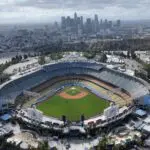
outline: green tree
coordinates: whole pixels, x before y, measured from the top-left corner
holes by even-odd
[[[23,57],[25,59],[27,59],[28,57],[25,53]]]
[[[89,52],[84,52],[83,55],[85,57],[88,59],[91,59],[95,57],[96,56],[96,52],[92,51],[87,51]]]
[[[136,57],[135,50],[134,52],[132,49],[131,54],[132,59],[136,59]]]
[[[63,58],[63,53],[59,52],[57,53],[52,53],[50,54],[50,58],[53,60],[57,60]]]
[[[49,150],[50,148],[48,142],[49,141],[43,141],[45,142],[40,142],[37,150]]]
[[[102,53],[101,60],[101,62],[106,63],[107,61],[107,55],[104,53]]]
[[[147,73],[148,78],[150,78],[150,64],[146,64],[145,63],[144,68]]]
[[[98,145],[97,150],[106,150],[107,146],[108,140],[106,136],[104,136],[101,141],[100,141]]]
[[[38,61],[40,65],[42,65],[46,63],[45,58],[45,56],[43,55],[39,57]]]
[[[130,53],[131,52],[127,51],[127,58],[130,58]]]

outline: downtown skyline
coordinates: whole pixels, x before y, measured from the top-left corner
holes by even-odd
[[[73,17],[73,13],[76,12],[80,15],[84,17],[91,17],[95,14],[98,14],[102,19],[117,20],[117,19],[124,20],[145,20],[149,19],[150,13],[149,9],[150,5],[150,1],[146,0],[122,0],[121,2],[118,0],[79,0],[81,1],[75,0],[77,1],[71,0],[19,0],[1,0],[0,3],[0,24],[6,24],[27,23],[44,23],[49,22],[60,21],[60,17],[63,16],[69,16]]]

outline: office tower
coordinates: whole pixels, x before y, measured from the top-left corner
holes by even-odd
[[[81,16],[80,19],[80,29],[83,33],[84,30],[84,27],[83,16]]]
[[[86,31],[87,33],[91,33],[92,31],[92,22],[91,18],[87,18],[86,23]]]
[[[74,16],[74,20],[77,21],[77,13],[75,11]]]
[[[101,18],[100,22],[100,26],[99,24],[100,29],[103,29],[103,20]]]
[[[83,17],[82,15],[80,18],[80,23],[82,27],[84,26]]]
[[[121,26],[121,21],[119,20],[116,21],[116,26],[119,27]]]
[[[99,31],[99,24],[98,15],[95,15],[94,22],[94,31],[95,33]]]
[[[78,31],[78,22],[79,20],[77,16],[77,15],[76,11],[74,14],[74,18],[73,21],[74,19],[73,32],[77,33]]]
[[[107,29],[108,27],[108,21],[109,20],[105,19],[104,24],[104,29]]]
[[[71,21],[71,20],[70,16],[67,16],[66,21],[66,26],[69,27],[70,27]]]
[[[61,29],[64,30],[66,29],[66,18],[65,17],[61,17]]]
[[[109,21],[108,24],[108,28],[111,29],[112,27],[112,21]]]

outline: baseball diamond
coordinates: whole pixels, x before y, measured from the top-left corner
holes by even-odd
[[[101,114],[104,110],[106,108],[109,106],[109,101],[103,99],[97,96],[89,91],[84,89],[80,87],[69,87],[71,88],[64,89],[59,93],[37,104],[37,109],[38,109],[44,113],[46,115],[55,117],[60,118],[63,116],[61,115],[65,115],[69,120],[74,121],[80,120],[81,115],[84,114],[86,119],[95,115]],[[69,92],[69,93],[66,92],[70,91]]]

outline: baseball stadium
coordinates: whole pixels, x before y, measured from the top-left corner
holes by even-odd
[[[0,86],[0,107],[1,113],[13,108],[17,110],[18,106],[16,106],[17,101],[19,96],[29,95],[34,97],[34,101],[32,99],[26,107],[19,107],[17,117],[21,120],[31,125],[35,123],[40,123],[40,128],[45,128],[54,130],[59,131],[64,134],[70,133],[73,130],[77,130],[81,133],[86,133],[88,128],[101,128],[107,126],[112,123],[120,120],[131,114],[137,101],[145,96],[149,94],[149,85],[144,81],[140,79],[120,72],[112,69],[108,68],[104,65],[94,61],[60,61],[44,65],[41,67],[26,74],[19,75],[15,78],[5,83]]]
[[[120,107],[132,103],[131,99],[127,94],[121,95],[121,92],[119,93],[111,91],[108,87],[101,82],[97,80],[87,76],[88,77],[84,76],[84,77],[80,75],[81,76],[72,76],[57,78],[53,80],[49,83],[49,86],[51,86],[51,89],[55,89],[55,93],[50,96],[49,96],[44,100],[40,98],[37,103],[37,108],[45,114],[49,116],[51,116],[61,118],[62,115],[65,115],[68,119],[72,121],[76,121],[79,120],[81,115],[85,115],[85,118],[89,118],[95,115],[95,116],[102,113],[107,107],[109,107],[110,103],[114,103],[118,105]],[[35,92],[39,92],[39,88],[36,88],[32,90]],[[42,90],[45,89],[46,84],[43,84]],[[52,81],[55,81],[55,83],[53,82]]]

